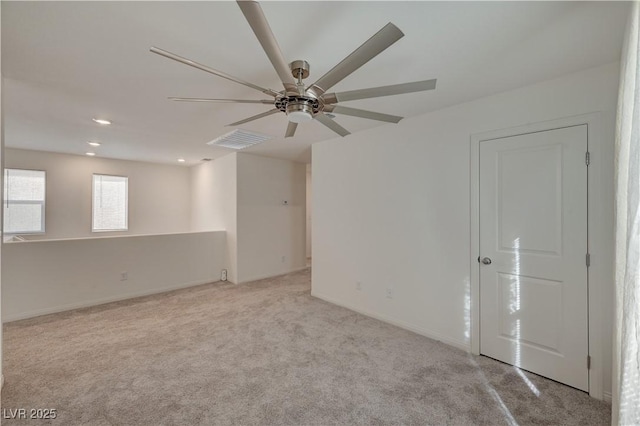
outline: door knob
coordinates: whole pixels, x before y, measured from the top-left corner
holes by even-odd
[[[492,262],[492,261],[489,257],[485,257],[482,259],[482,263],[486,265],[490,265]]]

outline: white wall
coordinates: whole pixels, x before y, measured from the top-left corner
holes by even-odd
[[[4,128],[2,108],[2,82],[0,77],[0,166],[2,166],[4,162]],[[4,379],[2,365],[3,354],[2,345],[3,338],[2,335],[2,327],[0,327],[0,396],[4,383]],[[0,278],[0,319],[2,314],[1,307],[2,303],[1,280]],[[0,173],[0,183],[2,183],[1,187],[4,188],[3,177],[3,173]],[[0,228],[2,225],[2,211],[0,211]],[[0,266],[2,257],[1,248],[2,245],[0,243]],[[1,58],[0,60],[0,70],[1,68]],[[0,22],[1,20],[1,11],[0,13]],[[1,265],[0,267],[0,276],[1,274]],[[0,193],[4,191],[0,189]],[[0,3],[0,10],[1,8],[1,1]],[[0,58],[2,56],[0,51]],[[0,41],[0,47],[1,45],[1,39]]]
[[[2,273],[3,295],[2,318],[4,322],[144,295],[200,284],[218,281],[224,260],[225,235],[223,231],[202,233],[187,233],[145,236],[129,236],[60,240],[49,240],[7,243],[2,246]],[[121,274],[126,271],[129,279],[121,282]]]
[[[238,238],[238,282],[245,282],[285,273],[306,267],[306,164],[286,160],[263,157],[239,152],[237,156],[238,164],[238,190],[237,194],[238,218],[237,226]],[[289,204],[283,205],[285,199]]]
[[[312,231],[311,233],[312,225],[312,183],[311,164],[307,164],[306,174],[306,257],[311,259],[312,253]]]
[[[225,267],[228,271],[228,280],[234,283],[238,283],[237,276],[237,163],[236,153],[231,154],[191,168],[190,180],[191,218],[191,231],[203,231],[225,229],[227,234],[227,245],[225,253]]]
[[[92,191],[92,173],[129,176],[129,230],[125,232],[109,232],[108,235],[139,234],[186,232],[190,229],[189,169],[187,167],[108,159],[84,156],[6,148],[5,153],[5,167],[46,170],[46,190],[45,235],[31,234],[28,239],[49,239],[103,236],[104,233],[91,233]]]
[[[478,133],[598,111],[603,111],[604,137],[588,143],[600,143],[603,168],[598,176],[601,185],[610,190],[600,211],[590,212],[590,220],[598,221],[606,230],[604,238],[596,242],[602,255],[599,261],[612,277],[613,161],[614,118],[618,84],[618,64],[611,64],[565,77],[474,101],[349,136],[313,144],[313,245],[312,294],[319,297],[386,320],[459,347],[469,349],[470,213],[470,135]],[[605,392],[610,391],[612,283],[608,281],[602,314],[606,319],[602,325],[606,338],[603,348]],[[392,288],[393,299],[385,298],[385,288]],[[356,290],[356,282],[362,282],[362,291]]]

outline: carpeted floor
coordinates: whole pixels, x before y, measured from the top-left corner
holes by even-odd
[[[32,420],[33,424],[86,425],[197,425],[234,424],[241,425],[452,424],[537,424],[610,424],[610,406],[590,398],[587,394],[487,358],[472,356],[446,345],[310,297],[310,270],[238,286],[219,283],[7,324],[4,329],[4,368],[6,383],[2,393],[3,425],[24,424],[30,421],[6,419],[10,409],[56,408],[57,420]]]

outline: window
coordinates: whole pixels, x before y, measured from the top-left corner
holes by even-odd
[[[13,234],[45,233],[45,171],[14,169],[5,169],[4,176],[4,233]]]
[[[128,229],[128,177],[103,175],[93,174],[93,211],[92,232],[111,231],[124,231]]]

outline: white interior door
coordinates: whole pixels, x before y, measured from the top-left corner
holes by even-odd
[[[480,353],[588,392],[588,358],[587,241],[587,125],[576,126],[484,141],[480,145]]]

